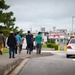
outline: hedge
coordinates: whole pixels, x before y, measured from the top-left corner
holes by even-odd
[[[49,39],[48,37],[47,42],[48,43],[54,43],[55,45],[55,39]]]
[[[53,43],[48,43],[46,44],[48,48],[55,48],[55,50],[58,50],[58,45]]]

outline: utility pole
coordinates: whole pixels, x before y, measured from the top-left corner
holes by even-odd
[[[75,16],[72,16],[72,35],[73,33],[73,20],[75,17]]]

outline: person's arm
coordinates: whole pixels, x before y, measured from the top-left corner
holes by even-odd
[[[20,35],[19,38],[20,42],[22,39]]]
[[[17,40],[15,36],[14,35],[15,46],[17,45]]]

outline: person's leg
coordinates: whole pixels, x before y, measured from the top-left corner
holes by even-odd
[[[17,54],[17,45],[15,48],[15,54]]]
[[[36,47],[37,51],[36,54],[39,54],[39,47],[38,43]]]
[[[2,56],[2,51],[0,49],[0,53]]]
[[[22,44],[21,46],[21,52],[22,50]]]
[[[2,50],[1,52],[2,48],[2,44],[0,44],[0,53],[2,56]]]
[[[1,55],[1,51],[0,49],[0,53]]]
[[[0,49],[0,53],[2,56],[2,51]]]
[[[39,44],[39,55],[41,52],[41,44]]]
[[[27,55],[29,52],[29,44],[27,44]]]
[[[4,44],[1,44],[1,54],[2,56],[2,52],[4,48]]]
[[[27,53],[28,55],[28,43],[26,47]]]
[[[33,50],[33,44],[30,44],[29,46],[30,48],[29,53],[30,55]]]
[[[32,48],[32,44],[29,44],[29,54],[31,54]]]
[[[11,47],[9,47],[9,58],[11,58],[11,51],[12,51]]]
[[[19,54],[21,51],[21,45],[19,45]]]
[[[18,44],[18,50],[20,54],[20,44]]]
[[[32,42],[31,47],[31,51],[33,51],[33,48],[34,46]]]
[[[4,44],[2,44],[2,48],[1,51],[5,50],[4,49]]]
[[[12,57],[15,58],[15,47],[12,47]]]
[[[2,52],[1,50],[1,54],[2,56]]]
[[[21,53],[22,47],[22,45],[20,45],[19,49],[19,53]]]
[[[28,53],[28,47],[27,49],[27,55]]]

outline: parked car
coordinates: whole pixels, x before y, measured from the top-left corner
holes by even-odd
[[[75,55],[75,38],[71,38],[67,46],[66,55],[67,59],[68,58],[71,56]]]

